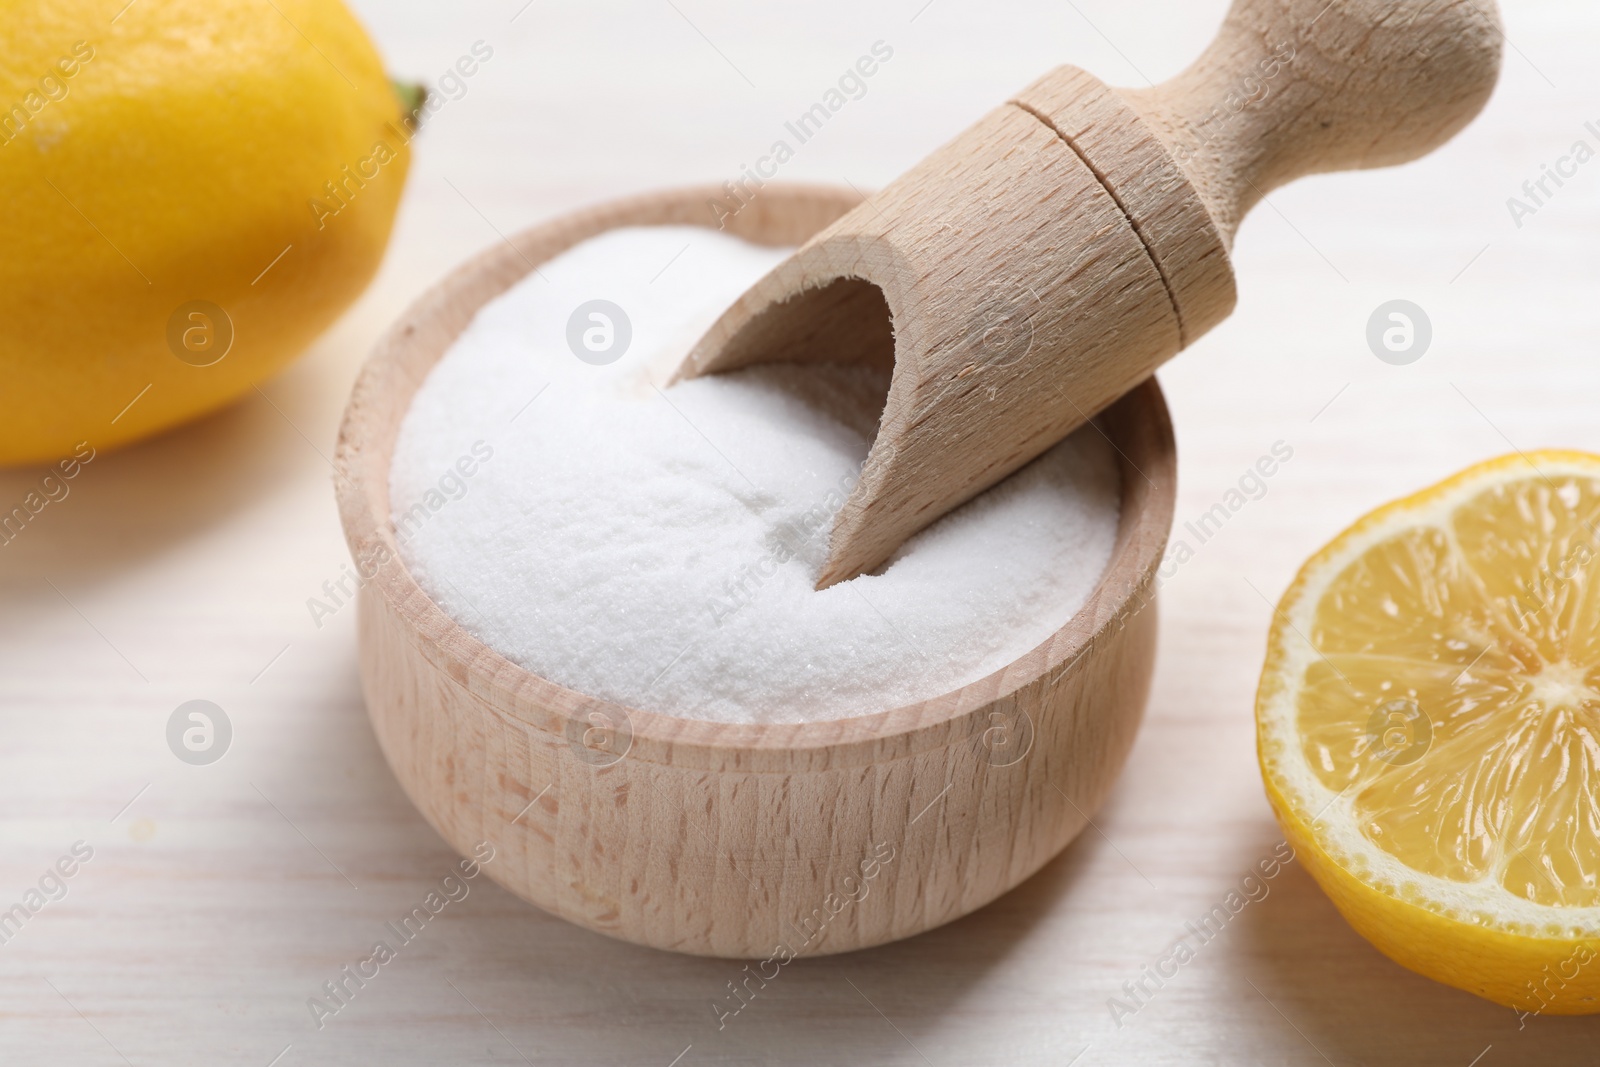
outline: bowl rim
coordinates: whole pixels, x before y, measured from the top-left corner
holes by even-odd
[[[654,763],[792,773],[802,767],[861,765],[909,756],[926,748],[968,741],[988,719],[980,713],[1049,675],[1054,686],[1110,631],[1123,629],[1130,615],[1153,603],[1156,570],[1166,548],[1175,506],[1176,454],[1169,412],[1153,376],[1091,420],[1120,454],[1121,510],[1113,552],[1099,581],[1080,609],[1056,632],[1011,664],[955,690],[919,702],[862,716],[797,723],[729,724],[630,707],[576,692],[514,663],[469,633],[424,592],[401,557],[389,509],[389,469],[399,425],[427,374],[480,309],[550,259],[585,239],[624,225],[702,225],[768,245],[796,244],[861,201],[859,193],[830,186],[772,182],[732,217],[717,214],[711,204],[726,204],[726,190],[710,186],[680,187],[606,201],[521,230],[461,262],[414,300],[377,341],[359,373],[342,418],[334,464],[336,497],[347,543],[361,575],[361,643],[368,643],[371,610],[385,606],[404,626],[416,650],[494,711],[527,726],[571,740],[590,726],[593,714],[629,730],[628,758]]]

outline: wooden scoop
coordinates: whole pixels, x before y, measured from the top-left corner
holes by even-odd
[[[1210,48],[1186,72],[1150,90],[1114,90],[1078,68],[1062,67],[1041,78],[810,240],[741,297],[697,344],[678,371],[679,379],[769,362],[865,362],[894,368],[885,408],[860,481],[836,518],[819,589],[879,566],[912,534],[1018,469],[1072,432],[1229,314],[1237,300],[1229,250],[1240,218],[1269,191],[1305,173],[1392,165],[1419,157],[1450,138],[1482,108],[1497,79],[1502,35],[1492,0],[1237,0]]]

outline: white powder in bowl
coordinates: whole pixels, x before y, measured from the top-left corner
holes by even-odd
[[[866,457],[886,383],[869,371],[836,367],[760,367],[659,389],[693,342],[738,295],[786,255],[695,226],[617,229],[572,248],[487,305],[428,375],[401,427],[390,472],[392,515],[404,560],[424,590],[468,631],[509,659],[560,685],[637,708],[723,722],[798,722],[870,714],[941,695],[1002,668],[1044,641],[1074,614],[1097,583],[1112,552],[1121,484],[1113,452],[1090,427],[908,542],[882,572],[814,591],[832,519]],[[576,308],[603,299],[623,309],[632,331],[624,355],[604,366],[578,359],[567,337]],[[578,315],[579,350],[621,346],[621,319],[592,319]]]

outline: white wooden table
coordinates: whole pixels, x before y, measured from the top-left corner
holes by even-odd
[[[879,39],[894,56],[780,175],[876,187],[1050,65],[1073,61],[1124,85],[1170,76],[1210,37],[1223,0],[899,1],[869,10],[846,0],[773,8],[718,0],[362,2],[359,7],[396,73],[435,77],[480,39],[494,54],[426,129],[387,263],[368,294],[299,364],[230,412],[95,463],[0,558],[0,907],[9,907],[80,839],[95,854],[0,952],[0,1064],[699,1064],[1498,1064],[1595,1062],[1600,1021],[1516,1016],[1395,967],[1349,930],[1307,876],[1293,865],[1120,1025],[1109,1004],[1279,841],[1255,768],[1250,707],[1271,606],[1303,558],[1364,510],[1488,456],[1547,444],[1600,450],[1595,330],[1600,162],[1588,164],[1518,228],[1505,201],[1580,138],[1600,149],[1599,9],[1586,0],[1512,0],[1505,77],[1485,116],[1441,153],[1401,170],[1319,178],[1277,193],[1244,224],[1236,257],[1242,297],[1236,316],[1162,373],[1181,442],[1180,524],[1206,510],[1276,441],[1294,458],[1165,584],[1161,658],[1146,724],[1123,778],[1093,829],[1036,878],[974,916],[907,942],[847,957],[799,961],[720,1032],[710,1007],[740,966],[643,950],[565,925],[480,879],[319,1031],[305,1002],[423,897],[455,858],[402,796],[373,742],[357,688],[353,611],[314,623],[305,603],[346,563],[326,466],[346,392],[372,339],[406,302],[454,261],[516,229],[583,203],[651,186],[734,178]],[[225,759],[199,768],[173,758],[163,732],[176,705],[200,697],[224,707],[236,732]],[[1431,350],[1409,367],[1380,363],[1364,341],[1367,316],[1394,297],[1416,301],[1434,324]],[[21,497],[38,472],[0,472],[0,500]]]

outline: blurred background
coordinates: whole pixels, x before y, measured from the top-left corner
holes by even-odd
[[[733,180],[879,40],[894,56],[782,169],[781,178],[877,188],[1048,68],[1072,62],[1116,85],[1141,86],[1174,75],[1209,42],[1227,6],[1220,0],[936,0],[755,6],[715,0],[423,2],[353,2],[393,76],[423,81],[444,100],[422,129],[387,257],[370,289],[300,360],[232,408],[142,444],[101,455],[0,556],[0,908],[18,898],[78,840],[93,848],[66,892],[0,947],[0,1062],[23,1064],[690,1063],[1123,1064],[1182,1063],[1484,1064],[1593,1062],[1595,1020],[1528,1018],[1401,971],[1354,934],[1295,864],[1130,1017],[1110,1004],[1280,842],[1255,769],[1251,703],[1271,608],[1302,559],[1363,511],[1488,456],[1549,445],[1600,451],[1595,320],[1600,164],[1585,165],[1533,214],[1515,218],[1506,201],[1580,139],[1600,150],[1600,8],[1572,0],[1504,4],[1508,43],[1501,85],[1483,116],[1441,151],[1401,169],[1310,178],[1274,194],[1244,222],[1235,249],[1241,301],[1233,317],[1160,373],[1179,435],[1179,524],[1202,513],[1279,441],[1293,450],[1267,489],[1164,580],[1161,658],[1145,725],[1125,774],[1092,829],[1034,879],[974,916],[903,943],[845,957],[797,962],[722,1030],[711,1008],[741,966],[651,952],[566,925],[481,880],[320,1030],[305,1004],[440,880],[455,857],[400,793],[371,737],[356,678],[354,608],[317,619],[306,605],[350,563],[334,507],[329,462],[350,383],[379,332],[451,265],[525,227],[606,198],[665,186]],[[176,760],[165,735],[172,710],[190,699],[215,702],[233,728],[225,758],[204,767]],[[1372,312],[1396,298],[1414,302],[1432,323],[1428,351],[1404,367],[1380,361],[1366,342]],[[41,473],[0,469],[0,501],[23,497]],[[479,43],[493,52],[470,77],[439,83]]]

